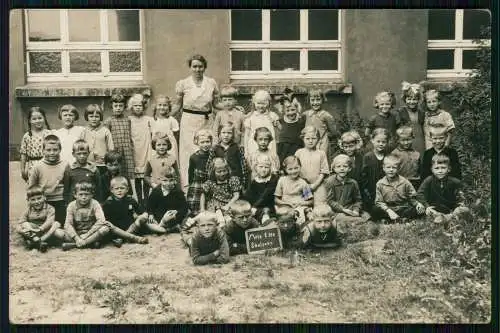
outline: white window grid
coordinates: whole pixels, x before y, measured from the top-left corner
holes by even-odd
[[[142,43],[143,39],[143,11],[139,9],[139,21],[140,41],[110,41],[108,34],[108,17],[106,9],[98,9],[99,13],[100,33],[100,41],[82,42],[77,42],[69,41],[68,9],[59,9],[60,29],[61,41],[37,42],[29,41],[29,18],[28,13],[29,9],[25,9],[25,34],[26,48],[25,57],[28,83],[35,82],[67,81],[71,82],[76,81],[140,81],[143,79],[144,65],[144,57]],[[29,55],[30,52],[60,52],[62,73],[31,73]],[[89,73],[70,73],[69,51],[78,52],[99,52],[101,61],[101,72]],[[141,72],[110,72],[109,55],[109,51],[119,51],[124,52],[135,51],[140,53]]]
[[[455,39],[451,40],[428,40],[428,50],[454,50],[454,69],[441,69],[427,70],[427,78],[462,78],[466,77],[472,73],[473,69],[463,69],[463,50],[476,50],[480,47],[474,43],[472,39],[463,39],[464,15],[464,9],[455,9]],[[482,40],[488,45],[490,45],[490,40]]]
[[[262,51],[262,71],[232,71],[232,59],[230,59],[230,79],[235,80],[260,79],[298,79],[302,78],[321,79],[342,79],[341,67],[342,61],[341,43],[342,29],[342,10],[338,11],[338,40],[308,40],[308,10],[300,9],[300,39],[295,41],[270,40],[271,14],[271,10],[262,10],[262,40],[256,41],[233,41],[231,35],[230,52],[230,58],[233,50],[244,51]],[[285,51],[288,50],[300,51],[300,69],[292,71],[272,71],[270,65],[271,51]],[[308,70],[308,51],[314,51],[316,50],[324,50],[337,51],[337,66],[338,70]],[[231,16],[230,19],[229,26],[231,23]]]

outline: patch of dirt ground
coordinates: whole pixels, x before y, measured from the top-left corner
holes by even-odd
[[[10,230],[10,257],[9,276],[10,320],[14,323],[241,323],[267,322],[280,323],[419,322],[471,322],[465,310],[454,308],[442,287],[433,283],[429,274],[437,269],[431,262],[420,264],[414,262],[421,251],[431,251],[439,246],[423,239],[416,243],[411,225],[384,226],[377,239],[349,245],[335,251],[303,251],[298,266],[290,267],[289,253],[283,252],[273,256],[251,255],[232,257],[230,264],[196,267],[191,263],[187,249],[183,248],[178,234],[163,236],[148,236],[150,243],[146,245],[124,244],[121,249],[108,245],[101,249],[87,249],[64,252],[60,249],[51,248],[46,254],[25,250],[18,236]],[[11,163],[10,180],[10,225],[13,226],[25,207],[23,182],[20,178],[17,163]],[[483,287],[489,293],[489,284]]]

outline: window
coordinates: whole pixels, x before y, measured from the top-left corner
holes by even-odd
[[[230,24],[231,28],[231,50],[230,75],[231,79],[259,79],[316,78],[341,79],[341,26],[339,10],[231,10]]]
[[[491,14],[489,10],[477,9],[459,9],[455,10],[443,9],[437,9],[435,10],[429,10],[428,36],[427,77],[433,78],[465,77],[474,67],[476,60],[476,52],[478,45],[473,43],[473,40],[481,38],[481,27],[491,25]]]
[[[74,10],[60,9],[30,9],[25,11],[26,33],[26,58],[28,82],[58,81],[133,80],[142,80],[142,61],[141,14],[139,10],[120,10],[80,9]]]

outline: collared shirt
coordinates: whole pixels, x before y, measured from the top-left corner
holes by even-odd
[[[394,181],[390,182],[386,176],[379,180],[376,185],[375,205],[381,209],[386,210],[391,207],[402,206],[406,206],[410,203],[414,206],[418,203],[415,198],[416,196],[416,191],[411,183],[405,178],[398,175]]]
[[[342,183],[335,174],[326,179],[324,183],[325,188],[327,192],[327,202],[332,208],[336,212],[341,212],[344,208],[350,209],[354,209],[361,210],[362,201],[360,192],[359,187],[356,181],[347,177]]]

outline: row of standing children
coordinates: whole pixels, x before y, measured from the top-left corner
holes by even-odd
[[[234,126],[230,122],[221,122],[218,135],[222,149],[220,150],[225,156],[219,152],[218,157],[216,151],[211,149],[212,141],[211,134],[199,135],[203,133],[199,133],[195,140],[200,145],[200,150],[192,156],[193,167],[190,166],[190,184],[196,184],[196,186],[190,186],[190,190],[188,190],[188,199],[191,203],[190,208],[192,208],[195,203],[200,202],[205,193],[210,195],[212,192],[211,199],[213,201],[208,201],[208,205],[212,209],[223,208],[227,210],[231,204],[235,202],[239,197],[238,193],[241,189],[241,183],[243,179],[243,186],[247,180],[243,177],[246,175],[243,151],[240,147],[236,146],[235,152],[237,158],[233,159],[240,164],[242,171],[241,176],[237,177],[230,177],[231,172],[234,172],[235,167],[231,168],[226,160],[217,158],[223,157],[227,157],[226,152],[231,145],[234,146],[233,140],[238,137],[239,130],[235,130]],[[296,152],[299,157],[285,164],[285,171],[288,176],[288,165],[292,164],[292,178],[299,174],[310,182],[300,185],[300,191],[294,193],[299,193],[301,200],[306,201],[310,200],[313,196],[306,193],[310,192],[317,191],[326,175],[329,173],[328,166],[328,158],[325,158],[326,153],[320,150],[320,154],[314,149],[319,141],[329,139],[327,133],[331,133],[334,127],[327,125],[330,120],[327,115],[323,117],[327,121],[321,121],[320,115],[324,112],[329,115],[326,111],[321,110],[321,94],[316,95],[311,93],[310,100],[314,110],[310,110],[309,118],[306,111],[306,118],[320,126],[314,127],[306,126],[301,130],[304,141],[306,143],[304,148],[297,148]],[[282,120],[281,124],[294,123],[298,117],[294,112],[294,107],[296,108],[294,103],[288,103],[287,107],[283,108],[286,118],[278,119],[275,117],[262,117],[263,114],[269,114],[269,109],[270,97],[268,93],[263,91],[259,91],[254,96],[253,101],[256,110],[242,121],[246,137],[246,141],[247,152],[246,157],[250,156],[257,155],[251,159],[253,165],[257,168],[259,167],[256,162],[260,160],[266,160],[262,156],[272,157],[276,154],[261,154],[270,150],[270,143],[276,135],[273,136],[273,131],[276,126],[279,130],[280,124],[279,120]],[[387,141],[388,135],[385,133],[385,140],[383,131],[375,129],[372,134],[367,128],[367,133],[371,134],[372,142],[375,147],[373,154],[376,160],[374,164],[370,169],[370,158],[364,157],[361,180],[370,178],[367,172],[371,169],[377,169],[376,164],[381,161],[381,156],[383,159],[383,145],[379,141]],[[113,100],[113,117],[105,122],[111,130],[121,130],[123,135],[126,130],[126,122],[121,121],[123,118],[123,108],[118,99]],[[141,123],[143,127],[148,125],[150,132],[151,122],[147,119],[143,119],[144,115],[144,102],[140,95],[135,95],[129,101],[129,109],[133,110],[136,118],[139,118],[136,121]],[[391,98],[390,94],[379,94],[376,99],[376,107],[379,108],[379,118],[383,120],[384,115],[392,117],[393,113],[388,113],[386,103],[392,106],[391,101],[386,101]],[[157,147],[156,155],[160,149],[160,156],[164,156],[164,153],[170,149],[175,139],[171,134],[173,130],[163,137],[166,144],[157,144],[163,140],[155,140]],[[134,178],[137,192],[139,193],[141,189],[138,185],[140,186],[144,178],[146,180],[150,177],[144,177],[146,168],[147,162],[135,168]],[[175,166],[175,154],[174,157],[168,159],[167,163],[162,162],[158,164],[149,162],[149,170],[153,165],[165,167],[168,163],[168,166]],[[365,190],[363,193],[368,194],[368,198],[373,198],[374,189],[373,184],[367,184],[361,187]],[[137,136],[136,140],[143,143],[142,147],[147,151],[150,145],[144,145],[148,138],[145,136],[139,137],[138,135],[148,131],[136,131]],[[207,165],[212,165],[212,176],[209,182],[204,182],[203,178],[208,176]],[[300,166],[300,156],[304,154],[303,160],[307,167],[304,175]],[[308,177],[307,170],[310,167],[317,168],[321,172],[311,172],[312,176]],[[43,112],[38,115],[34,112],[36,117],[30,116],[30,122],[32,117],[39,122],[41,121],[35,117],[41,118],[46,122]],[[151,180],[142,184],[142,193],[146,192],[148,183],[155,185]],[[343,134],[343,138],[348,138],[351,134],[351,138],[356,136],[355,132],[351,132]],[[143,155],[137,156],[134,162],[139,161],[144,161]],[[87,108],[86,113],[86,118],[90,119],[89,115],[93,111]],[[296,208],[296,203],[290,204],[284,201],[284,206],[291,206]],[[73,118],[77,118],[78,114],[75,109],[70,109],[72,114],[76,114]],[[249,144],[249,140],[253,131],[253,146]],[[452,121],[446,129],[446,134],[453,125],[453,124]],[[66,115],[60,114],[62,120],[70,117]],[[277,164],[273,162],[273,158],[269,158],[271,166]],[[359,165],[354,155],[354,166]],[[284,146],[285,141],[280,141],[278,145]],[[344,143],[341,139],[341,148],[345,148]],[[131,127],[132,120],[131,118],[127,125]],[[439,115],[446,111],[435,111]],[[395,117],[397,121],[405,118],[401,117]],[[207,163],[212,156],[213,163]],[[168,111],[162,111],[167,115],[166,119],[168,119]],[[36,120],[29,124],[37,125]],[[286,133],[286,126],[284,126],[285,130],[278,133]],[[286,98],[283,102],[284,107],[287,102]],[[218,200],[220,202],[214,205],[213,202]],[[414,118],[408,117],[412,123]],[[164,107],[162,110],[168,110],[168,107]],[[102,111],[99,116],[102,121]],[[372,119],[377,125],[377,119]],[[323,126],[323,136],[320,130]],[[165,103],[166,105],[168,100],[165,97]],[[316,161],[319,163],[311,163],[311,161]],[[411,102],[409,97],[406,102]],[[407,103],[409,108],[412,103]],[[93,116],[97,113],[94,109]],[[273,170],[275,175],[278,170]],[[61,113],[65,109],[61,107]],[[118,133],[115,137],[121,137]],[[276,195],[279,201],[280,195]],[[345,152],[349,153],[348,147]],[[284,187],[281,183],[279,188]],[[195,215],[197,210],[193,209]],[[392,122],[385,122],[391,125]],[[372,179],[378,178],[382,178],[377,176]],[[234,99],[234,94],[230,97]],[[125,152],[122,156],[126,157]],[[328,152],[328,143],[326,146]],[[323,125],[319,124],[320,120]],[[352,160],[353,154],[350,155]],[[416,121],[420,121],[418,117]],[[36,128],[43,127],[41,125]],[[140,153],[144,153],[142,149]],[[256,154],[252,154],[252,150]],[[191,174],[193,178],[191,182]],[[256,174],[255,169],[253,174]],[[195,179],[197,174],[198,179]],[[318,197],[321,197],[318,192]],[[304,205],[309,207],[309,204]],[[430,104],[432,106],[432,99]],[[270,123],[268,119],[272,120]],[[410,92],[412,87],[410,86]],[[297,163],[299,166],[297,169]],[[295,187],[293,190],[296,191]],[[293,170],[294,168],[298,170]]]

